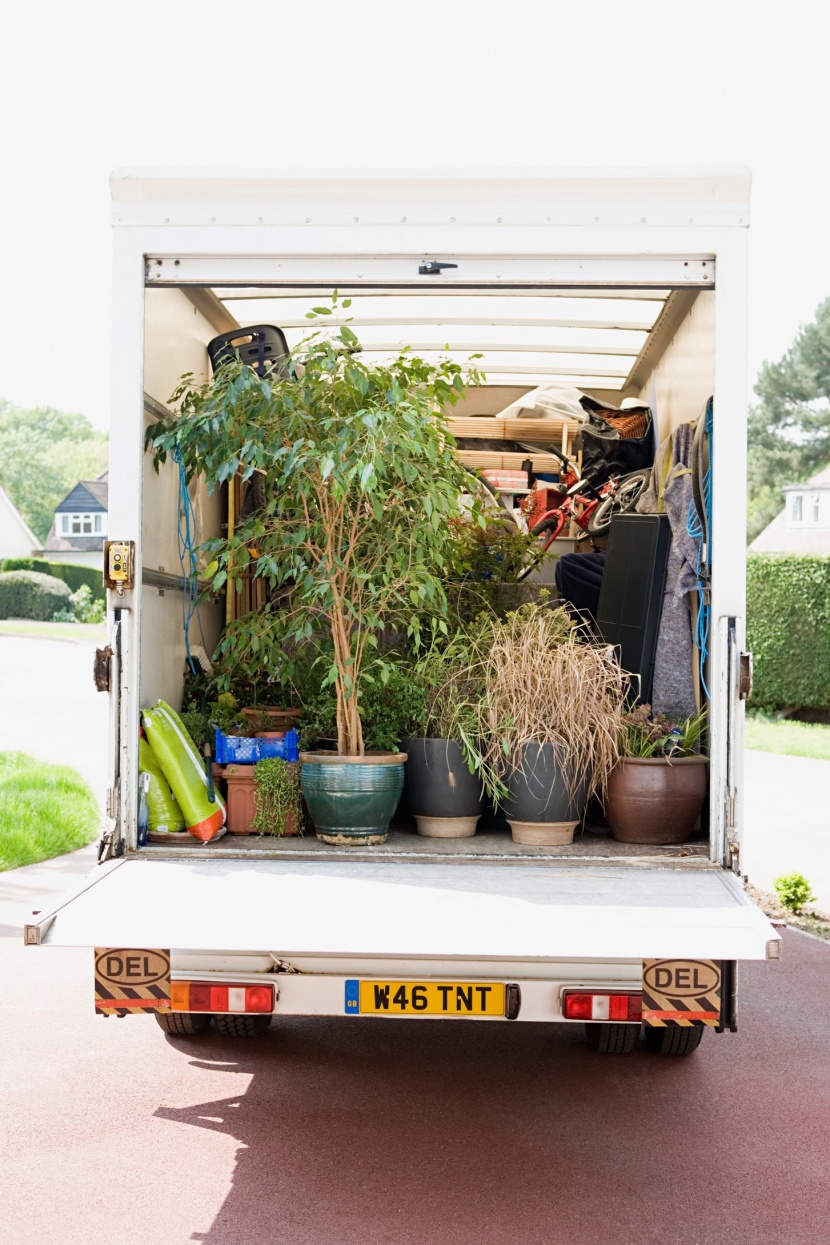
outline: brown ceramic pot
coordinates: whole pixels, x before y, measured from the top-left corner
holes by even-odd
[[[672,845],[686,842],[692,834],[703,805],[707,789],[707,757],[697,755],[683,758],[622,758],[609,775],[605,795],[605,813],[614,838],[618,841],[637,844]]]

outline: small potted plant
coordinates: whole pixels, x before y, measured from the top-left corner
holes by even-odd
[[[514,841],[528,845],[550,846],[570,843],[591,795],[602,787],[617,759],[617,737],[628,684],[611,647],[584,639],[563,609],[550,609],[544,604],[528,604],[490,624],[486,645],[486,719],[482,724],[484,759],[490,773],[499,771],[507,793],[495,793],[510,825]]]
[[[404,740],[403,747],[407,754],[404,791],[407,807],[415,819],[419,835],[432,838],[461,838],[474,836],[483,808],[484,791],[480,772],[480,756],[475,743],[485,690],[483,669],[476,659],[476,647],[468,643],[466,635],[462,633],[440,648],[434,648],[422,659],[413,675],[413,681],[423,689],[423,709],[420,721],[421,733]]]
[[[252,828],[261,835],[291,836],[302,833],[301,822],[301,804],[299,763],[287,761],[280,758],[267,758],[256,764],[254,777],[255,789],[254,793],[255,811],[252,821]]]
[[[663,714],[651,716],[650,705],[645,705],[624,716],[618,735],[619,760],[607,776],[604,804],[606,816],[614,839],[628,843],[662,845],[682,844],[690,838],[700,815],[707,790],[707,757],[700,752],[700,743],[706,724],[706,710],[676,722]]]

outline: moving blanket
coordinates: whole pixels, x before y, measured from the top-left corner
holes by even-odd
[[[693,716],[697,711],[694,686],[692,620],[689,594],[695,592],[698,586],[697,572],[699,540],[688,533],[689,506],[694,502],[693,477],[695,421],[679,425],[658,449],[650,486],[637,505],[637,512],[644,513],[666,512],[670,522],[672,538],[656,653],[652,695],[652,710],[676,718]]]

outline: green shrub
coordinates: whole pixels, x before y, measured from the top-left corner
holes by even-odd
[[[47,575],[28,571],[0,572],[0,618],[23,618],[44,621],[52,620],[57,612],[69,607],[71,596],[70,589],[63,581]]]
[[[92,567],[48,561],[32,558],[11,558],[4,560],[0,566],[1,572],[6,572],[24,570],[47,574],[64,581],[73,592],[85,585],[89,587],[94,599],[105,602],[105,592],[102,571]]]
[[[747,564],[747,642],[755,661],[755,681],[751,706],[773,710],[802,708],[823,709],[830,707],[830,558],[810,555],[779,555],[757,554],[749,556]]]
[[[104,621],[106,614],[105,602],[98,600],[94,600],[91,590],[88,585],[82,584],[78,590],[70,595],[68,608],[63,608],[57,611],[53,617],[53,621],[67,623],[100,623]]]
[[[793,913],[799,913],[805,904],[814,901],[815,897],[808,879],[798,872],[794,872],[788,875],[782,875],[775,879],[773,883],[779,900],[784,908]]]

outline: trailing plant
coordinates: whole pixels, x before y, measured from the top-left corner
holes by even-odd
[[[405,350],[389,363],[362,360],[357,335],[345,324],[332,337],[315,331],[261,378],[237,359],[220,368],[211,384],[195,385],[192,375],[184,378],[172,401],[180,403],[180,415],[153,425],[147,435],[157,465],[173,454],[183,464],[188,478],[203,472],[209,491],[241,474],[247,480],[257,471],[264,477],[266,506],[241,522],[231,539],[209,541],[203,548],[210,560],[205,572],[213,591],[240,586],[239,577],[249,571],[267,583],[269,603],[280,589],[282,600],[247,618],[245,628],[228,627],[219,646],[223,660],[242,652],[259,661],[273,649],[275,631],[281,645],[305,642],[324,629],[331,640],[323,683],[335,691],[338,752],[362,756],[365,746],[359,695],[375,674],[380,636],[391,629],[407,635],[416,647],[421,641],[421,610],[429,608],[441,623],[447,609],[442,581],[448,569],[447,524],[458,517],[466,479],[442,412],[482,375],[447,359],[431,364]],[[350,299],[339,303],[335,294],[331,307],[318,307],[309,316],[315,321],[350,305]]]
[[[651,715],[651,705],[642,705],[623,716],[619,732],[619,751],[621,756],[632,758],[672,757],[679,758],[694,755],[700,751],[700,742],[706,727],[707,714],[705,709],[687,718],[674,721],[664,713]]]
[[[783,907],[795,914],[800,913],[806,903],[813,902],[816,897],[807,878],[798,872],[794,872],[790,874],[777,877],[773,882],[774,888]]]
[[[288,762],[280,758],[267,758],[257,764],[254,771],[255,785],[255,814],[253,825],[259,834],[282,835],[292,818],[298,833],[301,833],[301,814],[302,810],[299,779],[300,764],[296,762]]]

